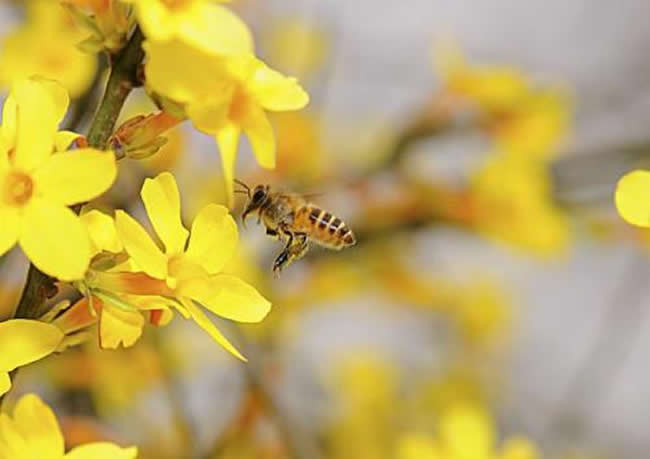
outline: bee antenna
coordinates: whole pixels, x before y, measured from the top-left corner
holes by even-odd
[[[235,178],[234,181],[237,184],[243,187],[244,187],[245,191],[243,190],[235,190],[235,192],[237,192],[246,193],[250,198],[250,187],[245,183]]]

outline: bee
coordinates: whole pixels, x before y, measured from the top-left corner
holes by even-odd
[[[276,274],[286,267],[306,254],[312,243],[331,250],[341,250],[357,243],[354,234],[342,220],[308,201],[307,197],[298,194],[279,191],[272,191],[269,185],[258,185],[251,189],[248,185],[240,181],[234,181],[245,189],[234,191],[248,195],[248,202],[242,214],[242,221],[244,225],[248,214],[257,213],[258,218],[257,222],[265,225],[267,235],[277,238],[285,243],[284,249],[277,256],[273,264],[273,270]]]

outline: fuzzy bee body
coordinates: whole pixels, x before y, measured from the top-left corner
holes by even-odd
[[[296,210],[295,219],[293,227],[299,232],[306,232],[312,241],[326,248],[334,250],[339,250],[353,245],[357,242],[352,232],[341,219],[322,209],[312,204],[308,204]]]
[[[245,189],[250,198],[242,217],[243,221],[249,213],[258,213],[258,221],[265,225],[267,234],[276,237],[285,242],[285,247],[275,260],[273,270],[277,272],[305,255],[311,242],[328,249],[339,250],[353,245],[357,242],[353,233],[342,220],[312,203],[308,202],[304,197],[298,194],[281,192],[271,192],[269,186],[258,185],[252,190],[242,183],[238,181]]]

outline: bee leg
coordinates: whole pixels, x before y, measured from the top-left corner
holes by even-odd
[[[290,263],[290,255],[289,251],[285,249],[277,256],[273,264],[273,271],[278,277],[284,267]]]
[[[302,258],[307,252],[309,248],[308,240],[306,234],[297,234],[296,237],[297,240],[289,250],[290,254],[290,262],[296,261]]]
[[[266,228],[266,235],[268,235],[274,237],[275,237],[279,236],[278,232],[275,230],[268,228]]]
[[[294,235],[290,233],[289,235],[290,239],[283,251],[278,255],[273,264],[273,270],[278,276],[284,267],[285,267],[304,256],[308,250],[309,246],[306,234],[302,233],[297,233],[294,239]]]

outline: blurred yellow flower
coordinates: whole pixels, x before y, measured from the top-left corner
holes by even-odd
[[[41,359],[55,351],[63,340],[64,335],[56,326],[35,320],[17,319],[0,322],[0,359],[0,395],[6,393],[11,387],[10,372],[19,367]],[[0,447],[0,457],[6,457],[1,454],[2,450]]]
[[[151,389],[152,385],[160,381],[165,374],[162,367],[160,350],[144,340],[136,346],[111,352],[104,352],[92,343],[82,347],[76,352],[65,352],[52,359],[47,360],[45,368],[56,388],[72,390],[86,389],[91,393],[101,416],[108,416],[123,412],[130,412],[137,396]]]
[[[236,224],[225,207],[213,204],[204,207],[193,221],[191,233],[182,225],[179,191],[174,177],[169,173],[162,173],[154,179],[147,179],[142,188],[141,195],[153,228],[165,247],[164,253],[138,222],[123,211],[117,210],[115,220],[116,230],[125,250],[140,273],[117,272],[95,273],[89,281],[90,289],[97,288],[105,291],[137,295],[156,295],[176,298],[165,303],[173,306],[185,316],[191,318],[225,348],[239,358],[244,359],[193,301],[198,302],[215,314],[239,322],[260,322],[270,310],[270,303],[251,286],[237,277],[222,272],[237,246],[238,236]],[[125,318],[120,326],[119,320],[114,320],[117,336],[125,331],[118,328],[126,323],[131,326],[125,330],[130,334],[135,333],[135,328],[141,328],[141,323],[135,324]],[[116,308],[114,312],[123,315],[127,312]],[[97,293],[105,304],[108,300]]]
[[[468,404],[461,404],[450,409],[442,415],[439,424],[437,438],[429,436],[423,433],[409,433],[402,435],[398,442],[397,451],[397,459],[535,459],[539,457],[537,449],[531,442],[522,437],[515,437],[507,439],[500,448],[495,447],[496,435],[493,421],[484,410]]]
[[[500,152],[541,160],[551,159],[558,153],[559,147],[569,128],[571,111],[568,99],[558,91],[543,91],[539,90],[531,93],[521,100],[519,105],[487,121],[488,131],[494,140],[496,149]]]
[[[0,127],[0,219],[3,223],[3,230],[0,234],[0,254],[6,253],[17,241],[31,262],[45,273],[67,281],[82,278],[90,262],[90,247],[87,231],[72,210],[67,207],[97,197],[111,186],[116,176],[117,168],[113,154],[89,148],[52,154],[58,138],[69,137],[69,133],[57,133],[57,128],[67,109],[69,101],[65,89],[55,82],[37,79],[17,81],[3,108],[3,123]]]
[[[222,6],[214,4],[216,0],[123,0],[134,5],[137,17],[146,37],[152,41],[159,42],[164,42],[176,39],[198,50],[215,55],[237,55],[250,53],[254,50],[252,36],[247,26],[238,16],[228,9]]]
[[[61,0],[61,4],[68,8],[72,15],[77,21],[80,28],[84,29],[91,35],[78,45],[83,51],[94,53],[104,50],[114,53],[118,51],[125,45],[128,33],[132,25],[130,14],[130,7],[119,0]]]
[[[345,358],[337,366],[332,376],[333,387],[341,402],[341,419],[333,426],[328,443],[332,445],[333,452],[332,456],[336,458],[387,458],[393,438],[393,418],[398,402],[399,376],[396,368],[378,354],[360,350],[348,349]]]
[[[223,58],[213,57],[177,41],[168,43],[146,42],[144,47],[147,54],[146,77],[148,87],[155,93],[183,106],[186,114],[193,122],[197,129],[215,136],[220,149],[229,202],[233,202],[233,182],[237,148],[242,131],[246,134],[259,164],[266,168],[275,168],[275,142],[273,130],[264,110],[283,111],[300,109],[308,103],[309,97],[294,78],[286,77],[268,67],[254,56]]]
[[[559,145],[568,130],[571,116],[571,107],[570,100],[564,92],[555,88],[539,88],[522,72],[512,67],[471,65],[457,48],[448,46],[436,53],[436,66],[441,76],[443,91],[459,101],[461,108],[466,105],[476,109],[479,123],[493,139],[497,150],[504,153],[539,159],[548,159],[557,153]]]
[[[511,67],[493,66],[473,66],[469,64],[457,46],[447,44],[438,48],[435,53],[434,64],[441,77],[444,89],[468,102],[475,104],[479,109],[491,112],[500,112],[516,105],[530,93],[531,87],[527,77],[521,72]]]
[[[289,72],[302,78],[309,77],[321,70],[329,54],[330,44],[326,35],[317,28],[317,24],[306,22],[299,17],[281,19],[272,24],[268,36],[263,38],[264,51],[269,61],[273,63],[284,72]]]
[[[475,224],[478,230],[490,238],[502,241],[541,256],[549,256],[556,255],[565,251],[570,240],[570,231],[567,219],[558,207],[552,201],[549,173],[545,164],[517,157],[497,155],[491,158],[475,175],[471,184],[475,199]]]
[[[326,157],[321,143],[320,120],[311,112],[303,111],[272,112],[271,120],[276,133],[277,151],[277,166],[273,173],[294,183],[305,184],[311,184],[325,175]]]
[[[0,457],[10,459],[135,459],[137,455],[137,447],[122,448],[112,443],[104,442],[90,443],[76,447],[65,453],[64,439],[55,415],[49,407],[35,394],[27,394],[20,399],[13,410],[13,418],[4,413],[0,414]]]
[[[623,219],[631,224],[642,227],[650,227],[650,171],[642,170],[635,170],[624,175],[618,182],[615,195],[615,202],[618,212]]]
[[[26,2],[28,19],[26,23],[4,37],[0,50],[0,86],[11,87],[15,81],[36,75],[60,82],[69,92],[72,99],[81,96],[89,87],[93,80],[97,67],[97,57],[84,53],[77,48],[77,44],[85,38],[83,31],[75,27],[65,11],[58,2],[50,0],[34,0]]]

